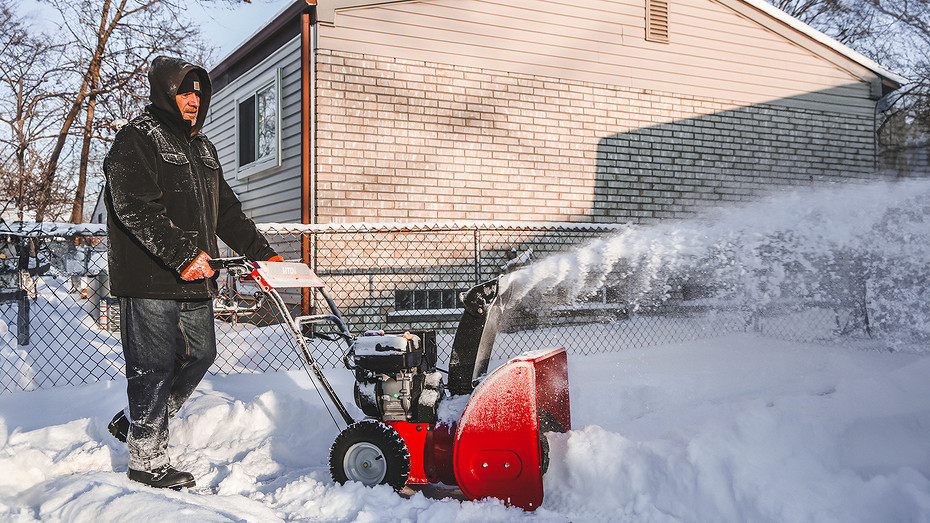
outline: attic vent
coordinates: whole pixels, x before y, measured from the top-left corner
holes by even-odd
[[[669,43],[668,5],[668,0],[646,0],[646,40],[662,43]]]

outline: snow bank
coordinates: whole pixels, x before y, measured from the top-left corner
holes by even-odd
[[[930,517],[930,449],[926,444],[926,427],[930,425],[930,356],[920,353],[867,351],[774,341],[747,334],[727,338],[569,359],[573,431],[549,435],[550,463],[542,508],[531,514],[493,500],[436,499],[420,492],[404,497],[388,488],[333,484],[328,471],[328,450],[338,430],[304,374],[296,372],[209,378],[171,424],[173,461],[196,475],[199,487],[181,492],[152,490],[126,479],[127,450],[106,433],[106,423],[122,401],[124,381],[12,394],[0,399],[0,517],[13,521],[111,521],[154,517],[207,521],[523,521],[774,521],[927,521]],[[341,396],[351,391],[351,374],[332,370],[331,379]]]
[[[925,443],[925,428],[930,420],[930,384],[923,378],[930,369],[927,356],[870,352],[853,352],[840,348],[798,345],[738,335],[729,339],[624,353],[621,357],[599,356],[574,361],[572,375],[583,374],[617,391],[610,395],[573,390],[573,405],[601,400],[600,419],[612,420],[551,437],[553,465],[546,477],[546,507],[570,515],[574,521],[925,521],[930,515],[930,448]]]
[[[18,348],[16,338],[10,332],[6,322],[0,319],[0,390],[17,390],[30,391],[36,388],[34,373],[27,351]]]

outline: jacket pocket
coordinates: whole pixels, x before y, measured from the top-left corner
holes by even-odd
[[[202,162],[208,169],[215,170],[220,169],[220,164],[206,144],[203,140],[196,140],[198,152],[197,152]]]
[[[164,162],[176,165],[185,165],[189,163],[187,157],[183,154],[179,154],[165,151],[161,151],[160,153]]]
[[[211,157],[204,157],[206,156],[200,158],[205,166],[212,170],[216,170],[220,168],[219,164],[216,160]]]

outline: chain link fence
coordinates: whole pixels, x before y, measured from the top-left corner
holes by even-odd
[[[441,368],[448,362],[455,330],[462,312],[459,295],[474,285],[498,277],[503,266],[519,254],[531,250],[535,260],[570,251],[590,241],[616,232],[622,226],[571,224],[476,224],[300,226],[275,224],[260,227],[285,260],[305,260],[324,281],[354,334],[377,328],[387,331],[435,330]],[[109,295],[106,267],[106,232],[102,226],[21,225],[0,229],[0,393],[113,379],[123,374],[124,366],[120,345],[118,300]],[[504,359],[522,352],[547,347],[566,347],[572,354],[588,354],[721,336],[728,333],[752,331],[795,340],[827,339],[841,333],[864,335],[867,329],[855,304],[807,302],[750,313],[720,303],[708,305],[700,293],[681,284],[668,300],[634,311],[625,303],[622,285],[614,285],[552,307],[514,309],[497,338],[493,357]],[[301,368],[302,360],[276,309],[255,288],[222,272],[217,276],[221,294],[214,300],[219,356],[210,372],[217,374],[272,371]],[[327,340],[326,328],[307,333],[313,355],[323,367],[341,366],[346,343]],[[281,293],[295,314],[315,313],[324,300],[299,289]]]

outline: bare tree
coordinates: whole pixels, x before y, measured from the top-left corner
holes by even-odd
[[[906,110],[916,126],[921,127],[923,133],[930,134],[930,0],[863,0],[884,17],[889,28],[883,35],[877,37],[895,43],[895,52],[886,58],[889,66],[896,68],[909,79],[909,83],[897,94],[902,110]]]
[[[11,206],[15,208],[18,219],[23,220],[26,209],[34,209],[40,200],[48,200],[50,204],[60,200],[62,191],[53,191],[41,196],[38,190],[39,180],[34,174],[45,169],[46,147],[61,108],[63,94],[58,90],[64,72],[58,68],[64,47],[50,44],[40,36],[34,36],[27,28],[22,18],[15,16],[8,1],[4,0],[0,3],[0,122],[6,125],[0,133],[2,149],[0,156],[0,188],[7,197],[2,210],[5,214]]]
[[[881,114],[878,132],[879,144],[891,151],[900,151],[910,147],[909,143],[927,142],[930,137],[930,0],[769,0],[776,6],[906,78],[907,83],[880,103]],[[886,157],[883,161],[898,164],[900,159]]]
[[[870,32],[873,21],[873,14],[868,10],[863,8],[863,2],[855,0],[851,1],[833,0],[769,0],[772,4],[788,14],[814,27],[839,41],[848,45],[852,45]]]
[[[104,99],[122,96],[134,97],[145,77],[151,58],[158,53],[203,53],[205,47],[199,35],[199,28],[180,17],[184,2],[178,0],[42,0],[57,10],[66,21],[64,34],[69,44],[68,62],[76,85],[60,120],[60,127],[39,180],[38,193],[45,196],[36,206],[36,220],[45,218],[52,200],[53,189],[59,182],[59,163],[72,132],[81,138],[81,150],[71,215],[71,221],[78,222],[83,220],[83,205],[93,145],[96,139],[105,139],[110,123],[127,115],[114,115],[111,110],[122,106],[111,101],[102,105],[108,109],[101,119],[98,108]],[[83,116],[83,122],[77,130],[72,129]],[[229,4],[238,0],[217,0]]]

